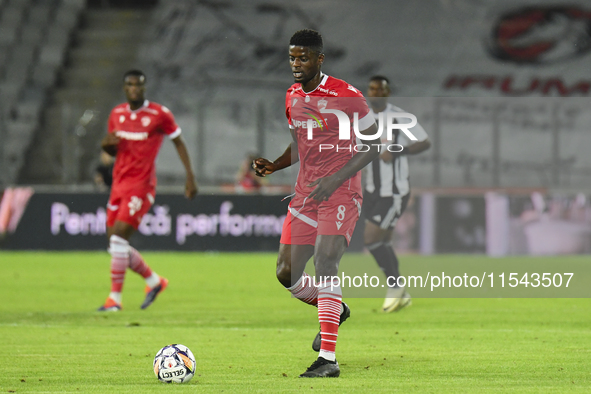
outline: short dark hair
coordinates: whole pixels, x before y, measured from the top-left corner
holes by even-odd
[[[390,82],[388,78],[384,76],[380,75],[375,75],[370,78],[370,81],[385,81],[389,86],[390,84]]]
[[[288,45],[308,47],[311,50],[319,54],[323,53],[323,40],[321,34],[316,31],[309,29],[304,29],[295,32],[292,36]]]
[[[140,82],[145,83],[147,79],[145,75],[142,71],[135,69],[133,69],[126,72],[123,77],[124,83],[128,76],[134,76],[139,78],[140,80]]]

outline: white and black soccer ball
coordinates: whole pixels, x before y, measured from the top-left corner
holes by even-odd
[[[193,377],[195,373],[196,362],[193,354],[188,347],[180,344],[171,344],[160,349],[157,353],[154,359],[153,369],[156,376],[160,381],[168,383],[185,383],[190,381]]]

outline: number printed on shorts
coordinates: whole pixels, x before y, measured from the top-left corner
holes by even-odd
[[[339,205],[337,209],[338,213],[337,214],[337,219],[340,221],[344,220],[345,216],[345,213],[346,209],[344,205]]]
[[[128,204],[128,205],[130,216],[132,216],[141,209],[143,201],[139,197],[135,196],[131,196],[131,200]]]

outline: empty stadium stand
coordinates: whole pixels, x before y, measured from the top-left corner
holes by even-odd
[[[30,145],[39,126],[40,114],[47,101],[47,93],[55,85],[58,72],[63,63],[71,35],[78,23],[80,13],[86,3],[82,0],[49,0],[45,1],[23,0],[0,1],[0,133],[2,144],[0,157],[2,161],[2,169],[0,176],[4,184],[15,183],[24,163],[25,154]]]

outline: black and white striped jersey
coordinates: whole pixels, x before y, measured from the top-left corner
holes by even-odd
[[[400,155],[390,162],[385,162],[379,158],[374,159],[366,168],[365,184],[364,187],[365,191],[371,193],[378,192],[380,197],[387,197],[395,195],[404,196],[410,192],[409,175],[408,159],[406,155]],[[416,137],[418,141],[413,141],[408,138],[405,133],[398,129],[393,130],[392,137],[392,141],[387,141],[385,130],[382,135],[382,143],[389,144],[398,144],[405,147],[413,143],[426,140],[428,136],[422,126],[418,124],[409,131]],[[384,112],[388,111],[396,113],[402,113],[407,111],[388,103]],[[369,108],[377,123],[379,120],[378,114],[375,113]],[[408,122],[408,118],[400,117],[400,123],[404,123]],[[383,115],[382,119],[388,118]]]

